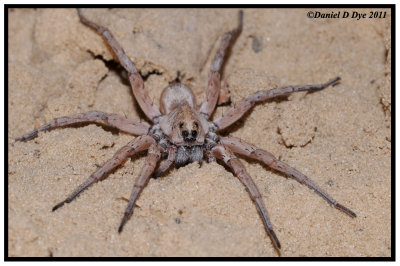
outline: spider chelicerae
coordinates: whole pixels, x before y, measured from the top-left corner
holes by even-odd
[[[138,136],[117,151],[115,155],[96,171],[68,197],[53,207],[53,211],[72,201],[82,192],[94,183],[105,178],[112,171],[130,157],[139,152],[147,150],[147,158],[139,176],[135,182],[132,192],[118,231],[122,231],[125,224],[132,214],[137,199],[151,177],[161,175],[173,165],[180,167],[192,162],[202,162],[204,157],[209,161],[223,162],[239,179],[243,183],[262,218],[267,232],[276,248],[280,249],[281,245],[276,235],[259,191],[257,187],[241,162],[235,154],[242,155],[262,162],[271,168],[292,178],[312,189],[329,203],[352,217],[357,217],[354,212],[340,204],[303,174],[285,163],[275,158],[272,154],[238,138],[218,136],[218,132],[225,129],[237,121],[250,109],[256,104],[280,96],[287,96],[294,92],[303,91],[317,91],[339,82],[340,76],[322,84],[299,86],[291,86],[256,92],[238,102],[227,110],[224,114],[211,121],[210,117],[219,102],[224,102],[229,96],[221,91],[221,70],[227,50],[242,31],[243,21],[243,11],[239,12],[239,22],[236,28],[224,34],[216,54],[212,60],[205,100],[201,105],[197,105],[193,92],[190,88],[179,82],[173,82],[163,90],[160,101],[160,109],[153,103],[144,87],[143,79],[133,63],[108,29],[89,20],[78,10],[78,15],[82,23],[91,28],[101,35],[117,57],[123,68],[127,71],[133,94],[140,107],[152,124],[142,121],[133,121],[120,115],[94,111],[58,118],[19,138],[15,141],[27,141],[37,137],[39,132],[77,124],[99,122],[133,135]]]

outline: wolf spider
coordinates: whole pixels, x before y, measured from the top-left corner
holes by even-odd
[[[256,92],[238,102],[227,110],[224,114],[212,121],[208,120],[215,109],[220,95],[221,68],[228,48],[242,31],[243,21],[243,11],[239,12],[239,22],[236,28],[224,34],[218,50],[211,64],[205,101],[198,107],[192,90],[179,82],[172,83],[162,92],[159,110],[154,104],[144,88],[144,82],[134,64],[127,56],[122,48],[108,29],[89,20],[78,9],[78,13],[81,23],[91,28],[101,35],[114,52],[123,68],[127,71],[133,94],[144,113],[152,123],[151,125],[143,121],[133,121],[120,115],[94,111],[58,118],[19,138],[15,141],[27,141],[37,137],[39,132],[82,123],[100,122],[130,134],[138,136],[127,144],[117,151],[115,155],[96,171],[68,197],[53,207],[53,211],[72,201],[82,192],[94,183],[105,178],[108,174],[128,158],[141,151],[148,150],[145,164],[133,187],[129,202],[118,230],[120,232],[132,214],[137,199],[152,175],[158,176],[165,172],[173,164],[178,167],[197,161],[201,163],[204,156],[210,161],[224,162],[243,183],[263,220],[267,232],[276,248],[280,249],[281,245],[274,231],[265,206],[259,191],[257,187],[241,162],[234,154],[239,154],[262,162],[271,168],[292,178],[312,189],[329,203],[352,217],[357,217],[354,212],[340,204],[303,174],[285,163],[275,158],[272,154],[238,138],[219,136],[217,133],[231,125],[238,120],[250,109],[256,104],[280,96],[287,96],[294,92],[303,91],[311,92],[321,90],[338,82],[340,77],[335,78],[325,83],[317,85],[291,86]]]

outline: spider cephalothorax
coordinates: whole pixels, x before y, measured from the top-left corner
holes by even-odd
[[[138,136],[123,147],[109,160],[97,170],[67,198],[53,207],[53,211],[76,198],[83,191],[96,182],[103,179],[114,169],[131,156],[143,150],[148,150],[145,164],[133,188],[130,199],[118,231],[120,232],[132,213],[137,199],[151,176],[158,176],[165,172],[173,164],[178,167],[194,162],[202,162],[204,157],[211,161],[217,161],[223,163],[237,176],[246,188],[263,220],[267,232],[271,238],[275,247],[279,249],[281,245],[274,231],[260,193],[257,187],[241,162],[235,154],[242,155],[260,161],[276,171],[283,173],[312,189],[332,205],[351,216],[356,217],[355,213],[337,202],[302,173],[275,158],[272,154],[240,139],[233,137],[221,137],[218,133],[237,121],[255,104],[279,96],[286,96],[294,92],[303,91],[314,91],[321,90],[340,81],[339,77],[320,85],[291,86],[259,91],[238,102],[223,114],[212,121],[208,120],[215,109],[217,102],[223,101],[222,96],[227,97],[226,92],[220,94],[220,82],[221,70],[227,49],[242,30],[243,20],[243,12],[239,11],[239,23],[237,28],[223,35],[220,46],[211,64],[207,91],[204,102],[198,107],[193,93],[190,88],[180,83],[174,82],[164,89],[161,97],[160,110],[155,106],[144,88],[144,82],[134,64],[127,56],[122,48],[108,29],[85,18],[79,9],[78,14],[81,22],[101,34],[111,48],[121,64],[127,72],[133,93],[140,107],[152,124],[134,121],[119,115],[95,111],[58,118],[19,138],[15,141],[25,141],[38,137],[38,132],[45,131],[60,127],[82,123],[100,122],[130,134]]]

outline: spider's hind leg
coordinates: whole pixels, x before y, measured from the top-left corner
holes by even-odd
[[[226,81],[222,81],[221,84],[221,88],[217,104],[217,106],[222,106],[229,105],[232,103],[231,100],[230,91],[228,87],[228,85]]]
[[[138,103],[142,110],[149,119],[153,121],[158,117],[162,115],[161,114],[157,107],[153,102],[148,93],[145,89],[143,80],[139,73],[134,64],[126,54],[121,46],[110,31],[106,28],[89,20],[82,14],[82,10],[78,8],[77,10],[81,23],[91,28],[101,35],[106,42],[110,47],[118,59],[123,68],[127,71],[132,91]]]
[[[206,98],[202,104],[200,108],[200,113],[208,117],[212,114],[219,98],[221,83],[221,71],[224,61],[227,52],[229,47],[234,41],[241,32],[243,27],[243,12],[244,11],[240,10],[238,16],[238,26],[234,29],[224,34],[219,48],[211,64],[210,74],[209,72],[208,88],[206,94]],[[219,101],[224,102],[230,96],[223,95]],[[223,91],[224,95],[227,91]]]

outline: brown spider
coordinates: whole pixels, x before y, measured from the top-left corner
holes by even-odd
[[[120,63],[128,73],[129,79],[134,96],[148,119],[152,121],[152,125],[142,121],[133,121],[120,115],[94,111],[58,118],[19,138],[15,141],[28,141],[38,136],[38,132],[51,130],[56,128],[83,123],[100,122],[130,134],[139,136],[116,152],[114,156],[96,171],[67,198],[53,207],[53,211],[70,202],[91,185],[96,182],[103,179],[114,169],[121,164],[129,157],[141,151],[148,150],[146,162],[134,185],[129,202],[118,230],[119,233],[132,214],[137,199],[152,175],[158,176],[165,172],[172,164],[179,167],[195,161],[201,163],[204,156],[210,161],[218,159],[226,164],[240,180],[246,188],[263,220],[267,232],[276,248],[280,249],[281,245],[274,231],[259,191],[257,187],[241,162],[234,154],[240,154],[260,161],[275,170],[285,174],[312,189],[329,203],[338,209],[343,211],[352,217],[357,217],[354,212],[340,204],[304,175],[295,169],[275,158],[272,154],[238,138],[232,137],[221,137],[217,133],[231,125],[238,120],[257,103],[280,96],[287,96],[294,92],[303,91],[316,91],[321,90],[340,81],[339,76],[323,84],[300,86],[291,86],[256,92],[232,106],[221,116],[212,121],[208,120],[215,109],[218,100],[222,101],[228,96],[220,92],[220,83],[221,69],[227,49],[241,32],[243,23],[243,12],[239,11],[239,22],[237,28],[224,34],[219,48],[211,64],[205,101],[198,107],[192,89],[178,82],[171,83],[162,93],[161,98],[160,110],[155,106],[144,88],[144,83],[137,69],[108,29],[85,18],[78,8],[78,14],[82,23],[98,32],[104,39],[118,58]],[[162,161],[156,170],[157,163],[163,158],[167,158]]]

